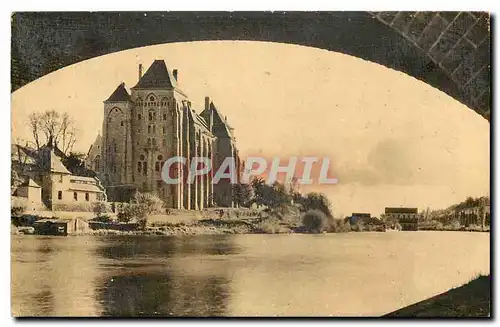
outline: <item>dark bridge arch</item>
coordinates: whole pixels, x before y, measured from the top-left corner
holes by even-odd
[[[48,73],[68,65],[97,56],[132,48],[163,43],[206,40],[249,40],[299,44],[340,52],[378,63],[413,76],[443,91],[489,119],[490,111],[490,47],[489,14],[473,12],[376,12],[252,12],[131,12],[55,13],[15,13],[12,22],[12,91]]]

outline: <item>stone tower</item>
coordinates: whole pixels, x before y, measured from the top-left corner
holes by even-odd
[[[230,206],[232,202],[231,186],[212,185],[213,171],[209,175],[198,178],[191,184],[186,183],[187,170],[193,157],[206,157],[215,162],[217,157],[234,156],[238,162],[233,131],[212,103],[213,110],[209,105],[200,116],[192,108],[188,97],[179,87],[177,70],[170,71],[163,60],[156,60],[142,76],[142,65],[139,66],[139,79],[137,84],[131,88],[131,94],[127,92],[124,83],[120,84],[104,103],[103,135],[93,147],[102,151],[91,151],[93,158],[87,158],[87,162],[99,175],[105,184],[110,201],[128,201],[135,190],[157,193],[169,207],[199,210],[214,205],[214,198],[218,205]],[[162,167],[167,159],[176,156],[187,158],[187,164],[178,166],[172,173],[182,178],[178,184],[166,184],[162,178]],[[224,195],[217,195],[217,191]]]

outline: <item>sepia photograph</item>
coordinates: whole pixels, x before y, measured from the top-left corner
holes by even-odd
[[[446,318],[492,317],[491,219],[491,78],[491,13],[476,11],[151,11],[11,12],[10,265],[10,312],[16,318],[73,317],[147,318],[196,317],[293,317]]]

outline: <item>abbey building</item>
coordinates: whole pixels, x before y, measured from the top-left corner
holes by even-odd
[[[129,93],[122,82],[104,103],[104,116],[102,128],[103,134],[99,135],[89,151],[86,163],[88,167],[96,172],[106,189],[109,201],[128,201],[136,190],[156,193],[164,200],[167,206],[172,208],[201,210],[211,206],[232,206],[232,186],[228,178],[212,185],[213,173],[226,157],[233,157],[239,171],[240,167],[233,129],[207,96],[204,109],[199,115],[192,109],[188,97],[179,87],[177,70],[170,71],[163,60],[155,60],[146,72],[142,75],[142,65],[139,65],[139,79],[137,84],[131,88]],[[167,158],[181,156],[187,159],[186,165],[179,165],[174,174],[185,177],[192,157],[203,156],[211,159],[214,167],[209,175],[201,177],[190,185],[180,178],[179,184],[166,184],[162,179],[162,168]]]

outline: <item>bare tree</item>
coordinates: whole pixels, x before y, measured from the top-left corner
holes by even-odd
[[[40,142],[41,122],[41,115],[38,113],[31,113],[28,119],[28,125],[30,128],[33,137],[33,141],[35,145],[37,150],[42,146]]]
[[[67,113],[61,114],[53,110],[42,113],[33,113],[29,116],[28,125],[30,128],[34,143],[37,149],[40,149],[43,145],[48,144],[51,146],[56,146],[65,154],[70,154],[76,140],[76,134],[77,130],[73,120]]]

